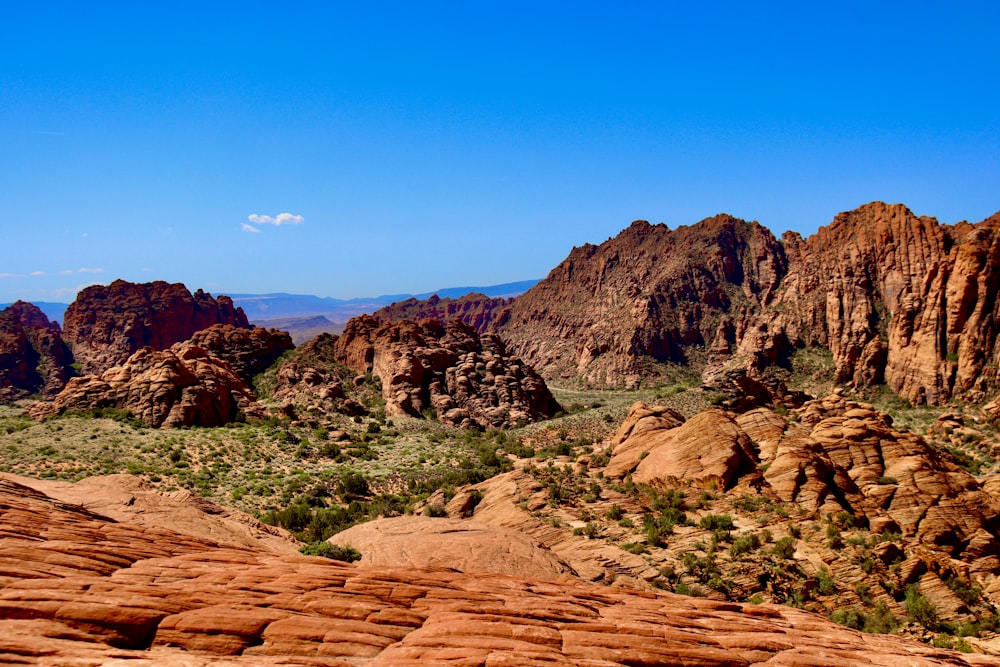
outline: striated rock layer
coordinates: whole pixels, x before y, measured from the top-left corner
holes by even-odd
[[[386,665],[571,665],[594,667],[625,665],[998,665],[998,659],[932,648],[895,637],[859,634],[801,610],[771,605],[743,605],[657,593],[619,590],[568,581],[548,581],[403,568],[363,568],[318,558],[276,555],[158,529],[115,522],[5,480],[0,482],[0,663],[78,666],[115,663],[134,665]]]
[[[543,381],[532,368],[507,352],[502,340],[491,334],[478,335],[471,326],[455,319],[444,324],[434,320],[425,320],[419,323],[407,320],[383,324],[368,315],[350,319],[335,346],[336,359],[358,374],[372,373],[381,379],[387,414],[418,416],[433,411],[441,421],[462,426],[497,427],[511,426],[553,416],[559,407]]]
[[[41,310],[31,303],[19,301],[0,311],[0,401],[13,400],[38,393],[46,397],[54,396],[63,388],[72,374],[70,353],[62,338],[58,324],[51,323]]]
[[[147,346],[157,350],[164,350],[174,344],[187,340],[196,332],[216,324],[226,324],[249,329],[249,323],[242,309],[234,307],[232,300],[226,296],[215,298],[199,289],[193,294],[181,283],[170,284],[162,281],[140,284],[117,280],[106,286],[93,286],[83,289],[66,311],[63,325],[64,337],[85,374],[99,374],[126,361],[132,354]]]
[[[787,232],[780,242],[762,226],[722,215],[675,229],[639,221],[606,243],[575,248],[545,279],[493,317],[492,330],[503,336],[513,351],[549,378],[571,378],[606,386],[635,386],[654,375],[657,364],[677,363],[707,369],[706,377],[732,366],[759,372],[770,366],[791,367],[796,349],[825,348],[832,352],[835,382],[860,386],[883,382],[913,403],[940,404],[953,397],[980,402],[999,388],[1000,349],[996,344],[1000,315],[1000,213],[977,224],[944,225],[929,217],[917,217],[904,206],[875,202],[843,214],[808,238]]]

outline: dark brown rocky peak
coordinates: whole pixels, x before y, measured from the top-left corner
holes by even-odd
[[[509,317],[494,329],[510,342],[511,349],[549,377],[580,378],[591,384],[633,387],[648,376],[649,361],[689,364],[718,336],[720,323],[728,317],[742,322],[774,293],[787,269],[783,247],[768,230],[757,224],[722,215],[676,230],[639,221],[602,245],[577,248],[542,281],[512,303]]]
[[[215,298],[199,289],[192,295],[182,283],[171,284],[162,281],[140,284],[117,280],[107,286],[94,286],[83,289],[67,310],[64,319],[64,335],[84,373],[99,373],[123,362],[135,352],[146,346],[161,350],[188,339],[196,332],[216,324],[226,324],[249,329],[249,323],[242,309],[234,307],[232,300],[225,296]]]
[[[480,293],[470,293],[457,299],[447,298],[440,298],[436,294],[425,300],[413,298],[386,306],[371,315],[380,322],[432,319],[443,321],[458,319],[472,326],[476,331],[483,333],[502,320],[514,298],[492,298]]]
[[[52,322],[48,319],[44,312],[32,303],[19,300],[9,306],[1,312],[6,312],[15,317],[20,324],[24,327],[46,328],[58,331],[60,330],[58,323]]]
[[[530,366],[508,354],[503,343],[497,336],[489,334],[479,335],[472,326],[457,320],[443,323],[430,319],[417,322],[406,320],[382,324],[368,315],[349,320],[335,346],[336,359],[360,375],[370,373],[380,378],[388,415],[435,416],[442,421],[464,426],[499,427],[551,417],[558,409],[558,405],[541,379]]]
[[[23,301],[19,301],[0,311],[0,401],[11,401],[38,393],[47,396],[54,396],[63,388],[72,374],[70,353],[62,338],[58,325],[53,323],[34,305]]]

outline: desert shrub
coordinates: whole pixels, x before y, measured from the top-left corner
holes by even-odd
[[[790,559],[794,556],[796,539],[790,536],[786,536],[776,541],[771,551],[774,556],[780,559]]]
[[[700,518],[699,526],[704,529],[713,531],[720,530],[728,532],[734,529],[735,525],[730,515],[726,514],[718,515],[710,514]]]
[[[974,605],[982,593],[982,589],[977,585],[971,581],[952,573],[945,575],[944,580],[949,589],[961,600],[968,605]]]
[[[743,494],[741,497],[733,501],[733,507],[742,511],[753,512],[758,510],[770,504],[770,501],[764,497],[759,495]]]
[[[340,474],[340,478],[337,484],[337,491],[339,495],[345,499],[368,496],[370,490],[368,481],[363,474],[353,471],[346,471]]]
[[[313,542],[302,547],[298,550],[303,554],[313,556],[319,556],[335,560],[346,562],[354,562],[360,560],[362,557],[361,553],[349,545],[341,546],[332,544],[328,542]]]
[[[907,613],[907,617],[912,621],[916,622],[931,630],[937,629],[938,625],[938,616],[936,608],[920,591],[916,584],[912,584],[906,587],[904,605]]]
[[[648,552],[648,549],[646,545],[642,543],[627,543],[621,545],[621,548],[626,551],[633,554],[643,554]]]
[[[751,534],[743,535],[736,538],[730,548],[730,557],[735,560],[746,554],[753,552],[760,548],[761,544],[759,536],[752,532]]]
[[[830,523],[827,527],[826,533],[827,539],[827,545],[829,548],[837,550],[843,548],[844,544],[843,538],[839,526],[834,523]]]
[[[817,590],[822,595],[830,595],[836,592],[836,584],[826,567],[822,567],[817,576]]]
[[[438,518],[447,517],[447,510],[443,505],[436,503],[425,506],[424,512],[425,516],[429,517]]]

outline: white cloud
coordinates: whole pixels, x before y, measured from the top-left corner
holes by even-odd
[[[76,270],[70,270],[70,269],[59,271],[60,275],[72,275],[76,273],[96,274],[105,272],[103,268],[90,268],[84,267]]]
[[[252,233],[260,233],[261,231],[260,229],[251,225],[246,223],[242,223],[241,226],[242,231]]]
[[[289,213],[280,213],[276,218],[274,224],[279,226],[285,224],[295,224],[293,225],[301,224],[304,220],[303,216]]]
[[[7,278],[12,278],[21,277],[19,274],[11,273],[0,273],[0,279]]]
[[[34,276],[41,276],[45,275],[45,272],[43,271],[34,271],[29,275]]]
[[[268,215],[252,214],[248,215],[248,220],[253,223],[260,225],[265,224],[272,224],[276,226],[287,225],[295,225],[300,224],[305,221],[303,216],[285,212],[273,217]]]

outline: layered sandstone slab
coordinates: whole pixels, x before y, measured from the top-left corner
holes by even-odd
[[[397,566],[447,568],[467,573],[496,573],[530,578],[553,579],[573,573],[571,568],[541,544],[522,532],[476,522],[444,517],[436,518],[410,515],[376,520],[354,526],[331,537],[329,541],[338,545],[355,547],[362,555],[359,566]]]
[[[621,665],[998,665],[997,659],[936,649],[890,636],[866,635],[843,628],[817,616],[787,607],[742,605],[672,595],[619,590],[568,581],[549,581],[404,568],[363,568],[318,558],[276,555],[151,528],[118,523],[5,480],[0,480],[0,662],[33,665],[318,665],[579,665],[598,667]]]

